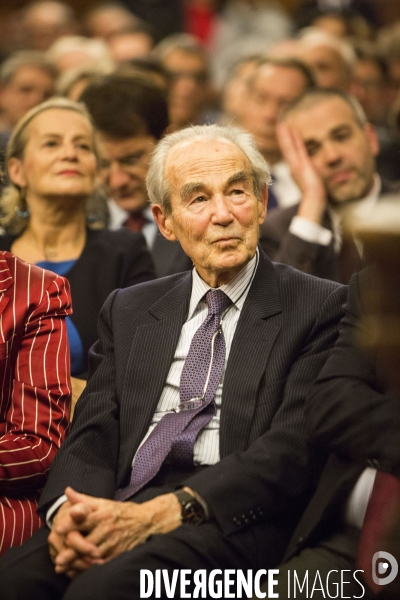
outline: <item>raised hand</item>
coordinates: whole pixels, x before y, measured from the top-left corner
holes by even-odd
[[[298,215],[320,224],[326,209],[327,201],[325,187],[322,179],[314,167],[301,137],[294,127],[285,122],[279,124],[277,128],[278,138],[282,153],[285,160],[288,164],[293,178],[302,192],[302,198],[298,212]]]

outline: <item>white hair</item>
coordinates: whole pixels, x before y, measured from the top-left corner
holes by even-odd
[[[315,27],[307,27],[300,31],[299,39],[304,43],[312,47],[325,46],[330,48],[340,55],[350,72],[353,70],[356,60],[356,54],[352,46],[347,42],[338,38],[330,33],[322,31]]]
[[[259,200],[263,191],[270,181],[270,173],[268,165],[259,151],[252,135],[236,127],[230,126],[225,127],[214,124],[212,125],[193,126],[168,135],[160,141],[155,150],[150,164],[146,180],[148,194],[151,204],[161,204],[167,212],[171,212],[170,189],[166,178],[165,165],[169,153],[173,148],[186,142],[219,141],[231,143],[242,151],[248,159],[251,165],[254,193]]]
[[[48,58],[52,63],[57,65],[57,62],[61,56],[72,52],[79,51],[87,55],[90,59],[93,65],[98,65],[102,68],[111,71],[114,65],[110,52],[107,45],[103,40],[97,39],[93,39],[82,36],[63,36],[55,41],[46,53]]]

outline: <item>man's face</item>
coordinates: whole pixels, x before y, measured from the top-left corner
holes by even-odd
[[[51,76],[43,69],[32,65],[28,65],[19,68],[10,82],[1,90],[0,97],[0,105],[6,119],[11,128],[32,108],[49,98],[54,93],[54,82]]]
[[[328,46],[308,44],[305,44],[305,48],[300,57],[306,62],[313,71],[319,87],[327,88],[328,87],[335,87],[347,91],[350,81],[348,68],[344,60],[341,56],[338,51]]]
[[[349,202],[361,199],[369,192],[372,186],[375,169],[375,158],[379,149],[375,133],[371,125],[361,127],[357,122],[349,105],[340,98],[328,98],[308,108],[302,109],[289,114],[286,122],[298,131],[304,142],[312,163],[317,172],[321,176],[331,202],[335,204]]]
[[[100,174],[107,193],[121,208],[129,212],[141,211],[147,206],[148,200],[145,182],[151,154],[156,142],[155,138],[149,135],[137,136],[121,139],[108,136],[97,131],[96,138],[100,159]]]
[[[269,162],[276,162],[281,156],[276,133],[276,128],[281,111],[293,100],[302,93],[305,87],[305,77],[296,69],[270,65],[265,65],[260,67],[253,83],[249,90],[249,96],[240,119],[241,126],[248,131],[253,134],[260,150]]]
[[[203,107],[208,91],[208,87],[207,66],[203,58],[199,55],[184,52],[180,50],[173,50],[163,59],[163,64],[170,76],[171,80],[169,95],[169,102],[170,120],[173,127],[178,128],[187,126],[195,121]]]
[[[260,201],[254,195],[250,161],[232,142],[195,140],[175,147],[170,151],[166,161],[165,172],[171,195],[171,213],[169,214],[159,205],[153,206],[153,213],[162,233],[170,240],[178,239],[186,253],[192,260],[200,276],[213,287],[229,282],[255,254],[258,238],[259,225],[265,218],[266,192]]]
[[[377,123],[382,120],[387,109],[386,92],[385,82],[379,67],[373,60],[365,59],[360,59],[355,66],[350,91],[359,101],[362,106],[369,121]]]

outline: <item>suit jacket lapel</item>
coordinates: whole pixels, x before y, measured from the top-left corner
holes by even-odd
[[[280,321],[281,305],[278,282],[278,276],[272,264],[266,256],[261,251],[259,266],[242,310],[232,344],[224,380],[222,400],[220,431],[220,453],[222,457],[232,452],[246,449],[253,416],[256,406],[259,382],[266,369],[270,353],[281,328]]]
[[[123,474],[129,469],[134,453],[147,431],[161,395],[188,310],[191,290],[191,273],[189,273],[156,302],[148,308],[149,320],[136,328],[133,338],[127,363],[125,380],[122,395],[127,397],[127,404],[135,408],[128,413],[133,418],[121,423],[121,432],[122,446],[120,455],[123,462],[122,469]]]

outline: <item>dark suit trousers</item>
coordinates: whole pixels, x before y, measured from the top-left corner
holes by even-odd
[[[56,575],[49,554],[47,540],[48,531],[46,527],[41,529],[20,548],[11,549],[4,555],[0,568],[0,599],[5,600],[59,600],[135,600],[140,598],[140,569],[148,569],[154,574],[157,569],[192,569],[205,569],[209,572],[213,569],[252,569],[257,562],[255,541],[247,530],[228,537],[223,536],[217,526],[211,523],[207,523],[200,526],[183,525],[169,534],[152,536],[148,541],[100,566],[94,566],[71,581],[64,575]],[[175,597],[180,598],[180,590],[178,585]],[[167,597],[162,593],[161,598]]]
[[[212,521],[199,526],[185,524],[168,534],[153,536],[146,542],[103,565],[92,567],[72,581],[63,575],[57,575],[49,555],[47,539],[49,531],[47,527],[41,529],[21,547],[12,549],[6,553],[0,562],[0,600],[49,600],[94,600],[135,600],[140,598],[140,569],[149,569],[154,573],[156,569],[205,569],[209,571],[213,569],[246,569],[265,568],[265,561],[261,560],[251,528],[247,528],[231,536],[224,536],[218,527]],[[134,497],[135,501],[142,502],[172,490],[185,475],[180,469],[164,467],[156,478],[145,488]],[[175,597],[180,598],[179,585]],[[270,544],[274,548],[274,540]]]
[[[275,578],[277,583],[274,589],[281,599],[294,598],[300,600],[310,598],[317,600],[330,597],[343,598],[363,598],[363,600],[371,600],[374,596],[364,581],[361,573],[356,565],[356,559],[359,540],[360,530],[355,527],[344,525],[342,530],[334,531],[328,538],[313,545],[311,544],[279,567],[279,573]],[[267,592],[268,587],[266,582],[261,588],[263,592]]]

